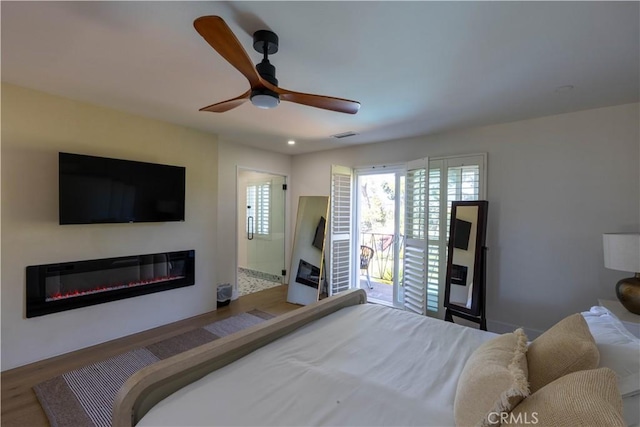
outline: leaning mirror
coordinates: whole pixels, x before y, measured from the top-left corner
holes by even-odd
[[[324,273],[324,247],[326,231],[326,219],[328,214],[329,202],[329,196],[301,196],[299,199],[289,279],[287,301],[291,303],[306,305],[317,301],[321,290]]]
[[[481,328],[484,323],[485,257],[485,245],[488,201],[454,201],[452,205],[449,235],[448,251],[444,306],[446,307],[445,319],[452,321],[451,316],[455,315],[481,324]]]

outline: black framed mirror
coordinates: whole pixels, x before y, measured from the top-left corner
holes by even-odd
[[[485,308],[486,245],[485,247],[486,236],[488,201],[456,201],[452,202],[446,276],[444,305],[446,309],[445,320],[453,321],[452,316],[457,316],[480,324],[481,329],[486,330]]]

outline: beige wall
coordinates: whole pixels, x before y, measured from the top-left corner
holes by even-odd
[[[2,84],[2,93],[1,224],[2,228],[1,273],[2,366],[3,370],[161,325],[215,309],[217,274],[216,220],[218,183],[217,166],[217,137],[169,124],[9,85]],[[132,224],[58,225],[58,155],[59,151],[185,166],[186,170],[186,222]],[[25,318],[25,267],[30,265],[180,250],[196,249],[196,285],[192,286],[29,319]]]
[[[639,104],[630,104],[440,134],[297,156],[293,158],[292,173],[294,183],[292,197],[296,201],[298,195],[328,195],[330,186],[330,165],[335,164],[353,167],[397,163],[419,158],[483,152],[488,153],[487,180],[489,206],[488,213],[488,238],[487,316],[494,331],[508,330],[517,325],[542,331],[567,314],[587,309],[596,304],[599,297],[615,298],[614,287],[616,281],[628,274],[605,269],[603,263],[602,233],[619,231],[638,231],[640,227],[640,183],[637,166],[640,153]]]

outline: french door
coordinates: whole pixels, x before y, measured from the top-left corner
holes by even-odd
[[[404,236],[404,208],[405,166],[387,166],[383,168],[378,167],[357,169],[355,173],[355,229],[356,243],[355,247],[357,276],[355,286],[365,290],[370,301],[399,307],[402,303],[402,279]]]
[[[404,283],[404,303],[405,309],[421,314],[441,318],[445,317],[443,304],[445,284],[447,247],[451,209],[451,202],[455,200],[478,200],[486,198],[486,154],[415,160],[408,163],[406,187],[406,223]]]
[[[444,296],[448,232],[452,200],[480,200],[486,198],[486,154],[471,155],[434,158],[425,158],[408,162],[405,167],[384,167],[384,173],[395,174],[393,193],[394,202],[393,257],[393,304],[401,306],[408,311],[439,318],[444,318],[444,308],[442,303]],[[380,169],[360,169],[355,172],[350,168],[342,166],[332,166],[330,232],[330,295],[350,288],[361,287],[360,246],[369,246],[361,235],[363,231],[362,204],[358,197],[366,177],[381,174]],[[391,190],[388,179],[383,189],[391,198]],[[385,247],[374,240],[374,250]]]

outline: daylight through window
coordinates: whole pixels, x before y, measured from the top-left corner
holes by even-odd
[[[270,197],[271,183],[260,183],[258,184],[251,184],[247,186],[247,232],[254,235],[265,236],[270,235]]]

